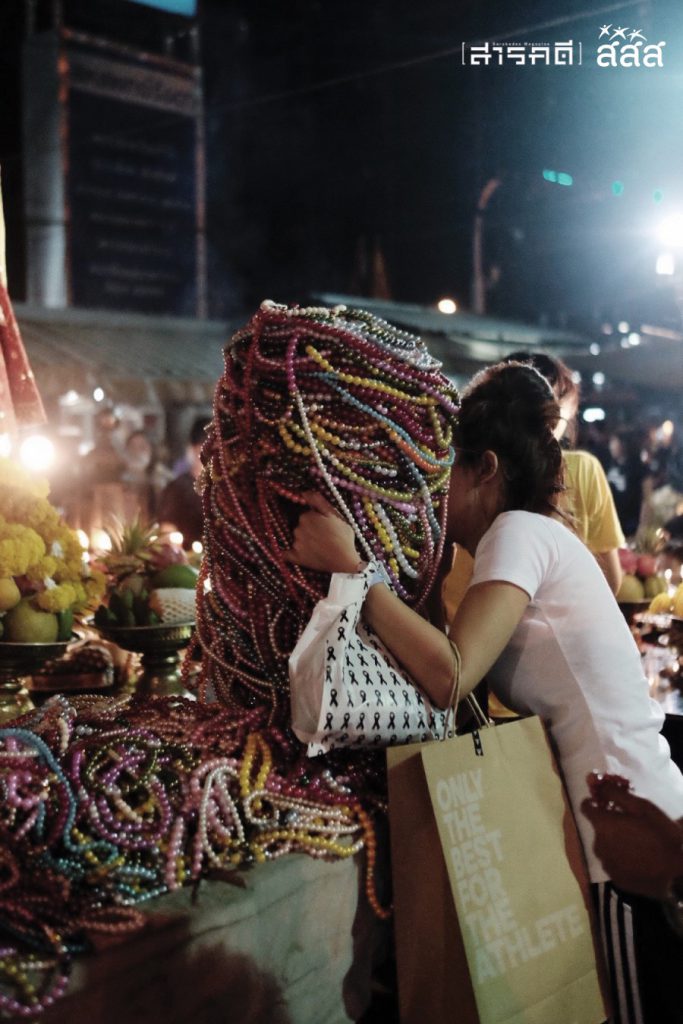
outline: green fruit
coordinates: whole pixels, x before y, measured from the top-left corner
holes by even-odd
[[[72,635],[74,618],[73,609],[70,607],[57,613],[58,625],[58,634],[57,639],[60,641],[66,641],[70,639]]]
[[[644,581],[644,593],[646,598],[650,599],[661,593],[664,593],[668,588],[666,579],[661,576],[649,576]]]
[[[142,591],[144,592],[134,598],[133,607],[133,612],[136,625],[147,625],[149,613],[148,596],[147,591]]]
[[[15,581],[12,577],[4,577],[0,579],[0,612],[9,610],[17,605],[21,598],[21,593]]]
[[[57,639],[59,630],[57,615],[35,609],[27,597],[6,613],[4,622],[5,628],[4,640],[9,642],[20,643],[54,643]]]
[[[127,628],[136,626],[137,625],[134,613],[133,613],[132,609],[126,609],[123,615],[119,620],[119,625]]]
[[[146,577],[137,573],[132,573],[121,580],[118,585],[117,589],[120,594],[124,595],[129,591],[135,596],[139,596],[146,589]]]
[[[116,623],[121,625],[126,614],[130,609],[122,597],[117,591],[113,591],[110,596],[109,601],[109,610],[113,616]],[[131,607],[133,597],[132,593],[130,593],[131,603]]]
[[[617,593],[616,598],[619,603],[633,603],[643,601],[645,594],[643,583],[634,575],[630,574],[624,574],[620,587]]]
[[[100,605],[95,612],[94,617],[94,624],[100,629],[105,629],[110,626],[116,625],[116,619],[114,615],[108,607],[104,605]]]
[[[195,589],[197,584],[198,573],[189,565],[181,564],[173,564],[166,567],[154,576],[152,580],[152,587],[155,589],[172,588]]]

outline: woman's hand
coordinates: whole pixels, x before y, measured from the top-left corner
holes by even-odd
[[[315,492],[308,492],[303,495],[310,506],[310,511],[303,512],[294,531],[294,542],[291,549],[283,554],[285,559],[308,568],[324,572],[356,573],[360,560],[355,545],[355,535],[348,523],[341,519],[332,505],[321,495]]]

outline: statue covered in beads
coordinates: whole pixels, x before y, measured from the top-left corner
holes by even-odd
[[[458,395],[420,339],[358,309],[285,307],[266,301],[225,349],[225,370],[216,388],[213,420],[204,447],[202,492],[205,528],[205,556],[198,589],[198,639],[203,654],[198,693],[239,709],[262,707],[270,723],[287,726],[289,715],[288,658],[319,599],[325,594],[329,577],[288,563],[285,553],[292,543],[292,532],[310,489],[322,493],[352,526],[363,556],[382,563],[397,593],[413,607],[421,607],[433,584],[443,550],[447,492],[453,456],[451,437]]]

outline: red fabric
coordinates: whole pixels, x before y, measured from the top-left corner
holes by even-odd
[[[36,425],[46,422],[46,416],[41,398],[25,350],[6,287],[0,279],[0,433],[14,433],[18,427]]]

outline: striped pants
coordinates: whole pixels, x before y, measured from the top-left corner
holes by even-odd
[[[608,883],[599,883],[592,886],[599,927],[610,978],[613,1012],[609,1024],[683,1024],[683,940],[671,930],[658,903],[621,892]]]

